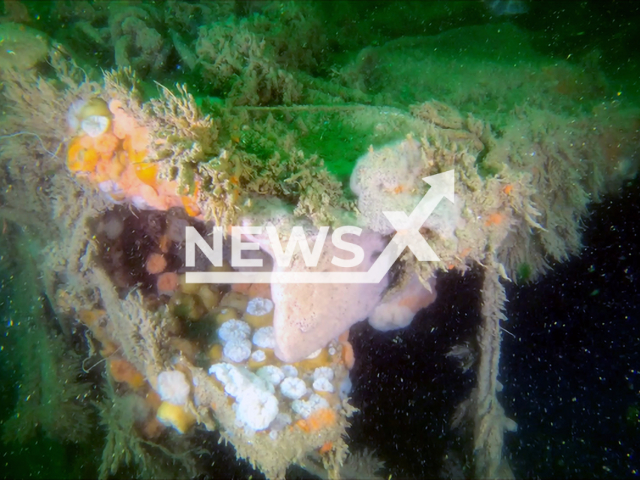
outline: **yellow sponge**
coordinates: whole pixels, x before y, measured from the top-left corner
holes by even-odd
[[[156,416],[162,424],[175,428],[179,433],[184,434],[194,425],[196,420],[194,415],[187,411],[181,406],[166,402],[162,402],[157,412]]]

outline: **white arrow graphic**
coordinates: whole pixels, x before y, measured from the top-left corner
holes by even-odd
[[[405,212],[397,211],[383,212],[396,231],[392,239],[368,271],[364,272],[293,272],[289,271],[265,272],[186,272],[186,283],[212,283],[217,284],[236,283],[377,283],[381,281],[407,246],[419,261],[439,261],[439,258],[421,234],[420,229],[443,198],[454,203],[454,171],[450,170],[442,173],[422,178],[431,187],[408,217]]]

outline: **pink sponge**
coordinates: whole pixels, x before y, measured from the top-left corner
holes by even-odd
[[[380,301],[388,283],[386,275],[378,284],[309,284],[273,283],[271,287],[272,298],[275,305],[274,316],[275,354],[280,360],[291,363],[302,360],[315,351],[326,346],[330,341],[349,329],[354,324],[367,318]],[[274,271],[300,272],[311,271],[319,272],[368,271],[378,255],[386,245],[384,237],[374,232],[364,230],[360,236],[349,234],[343,236],[344,240],[361,246],[365,252],[364,261],[356,267],[348,268],[337,267],[331,263],[333,256],[347,259],[348,254],[334,246],[328,236],[317,267],[310,268],[306,266],[301,256],[295,254],[289,267],[274,266]],[[255,237],[250,239],[258,242],[265,250],[269,250],[266,243]],[[308,237],[310,245],[316,239]]]
[[[372,327],[381,331],[386,331],[403,328],[409,325],[418,311],[434,302],[437,296],[435,288],[436,283],[435,278],[430,279],[428,283],[432,290],[426,289],[420,281],[416,273],[414,274],[409,282],[405,287],[383,303],[379,304],[369,318],[369,322]]]
[[[325,347],[330,341],[349,329],[354,324],[367,318],[381,299],[383,293],[389,284],[387,277],[377,284],[272,284],[272,297],[275,303],[274,326],[276,341],[275,353],[282,361],[295,362],[305,358],[317,349]],[[317,268],[307,269],[301,259],[294,258],[290,271],[367,271],[373,263],[378,253],[384,249],[386,242],[382,236],[370,231],[363,231],[359,237],[352,235],[344,235],[344,240],[359,244],[365,252],[365,259],[359,267],[341,268],[330,263],[333,256],[344,257],[344,251],[335,248],[328,238]]]

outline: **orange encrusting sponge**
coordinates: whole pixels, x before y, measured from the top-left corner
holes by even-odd
[[[109,372],[116,382],[127,383],[132,389],[137,389],[145,385],[146,381],[145,377],[129,362],[121,358],[111,358],[108,360]]]
[[[306,419],[301,419],[296,422],[295,425],[305,432],[316,432],[324,428],[330,427],[337,422],[337,416],[336,412],[328,408],[322,408],[313,413]]]
[[[136,120],[125,112],[120,101],[112,99],[108,107],[113,116],[109,126],[104,132],[96,136],[90,136],[80,129],[80,134],[71,140],[68,147],[67,164],[70,171],[85,176],[116,202],[127,201],[142,209],[166,210],[173,207],[183,207],[190,216],[199,216],[201,211],[196,202],[197,188],[193,195],[185,196],[178,193],[178,182],[162,180],[158,178],[158,166],[146,160],[151,137],[147,128],[136,124]]]

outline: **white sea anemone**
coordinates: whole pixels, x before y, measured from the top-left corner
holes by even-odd
[[[244,339],[233,339],[226,343],[223,349],[223,354],[230,360],[236,363],[240,363],[246,361],[250,357],[251,353],[251,341]]]
[[[97,137],[107,131],[109,127],[111,122],[110,118],[100,115],[92,115],[82,120],[80,125],[83,132],[92,137]]]
[[[278,385],[285,377],[285,375],[280,368],[272,365],[267,365],[257,370],[256,374],[261,378],[265,380],[274,385]]]
[[[305,419],[312,415],[316,411],[325,408],[329,408],[329,403],[324,398],[317,394],[312,394],[308,400],[295,400],[292,404],[292,410],[299,415]]]
[[[257,297],[251,299],[248,303],[246,309],[246,313],[255,316],[261,316],[265,315],[269,313],[273,310],[274,306],[273,302],[266,298]]]
[[[291,399],[296,400],[300,399],[307,392],[307,387],[305,383],[302,379],[293,377],[287,377],[281,382],[280,388],[282,395],[286,397]]]
[[[100,98],[96,97],[88,100],[78,100],[72,103],[67,113],[67,122],[71,132],[76,133],[79,129],[83,133],[92,137],[97,137],[107,131],[111,125],[112,115],[106,102]]]
[[[320,378],[325,378],[329,380],[329,381],[333,380],[334,376],[334,371],[329,367],[319,367],[314,370],[313,375],[314,380],[316,380]]]
[[[184,405],[188,398],[190,391],[190,386],[185,375],[180,371],[175,370],[171,371],[164,371],[159,374],[157,380],[157,390],[158,394],[162,400],[175,405]]]
[[[281,369],[286,377],[296,377],[298,376],[298,372],[297,368],[292,365],[286,364],[281,367]]]
[[[320,377],[313,381],[313,388],[315,391],[333,393],[334,389],[333,385],[330,380],[324,377]]]
[[[276,417],[279,412],[277,398],[268,392],[256,388],[244,393],[239,400],[236,411],[237,419],[243,423],[252,430],[258,431],[266,429]]]
[[[266,355],[264,351],[262,350],[255,350],[251,355],[251,359],[255,362],[260,363],[265,361],[266,359]]]
[[[257,347],[262,348],[266,348],[273,349],[275,346],[275,339],[274,330],[272,326],[259,328],[254,334],[253,337],[253,342]]]
[[[251,332],[251,328],[249,324],[241,320],[231,319],[222,324],[218,331],[218,335],[223,342],[228,342],[234,340],[244,340],[248,338]]]

